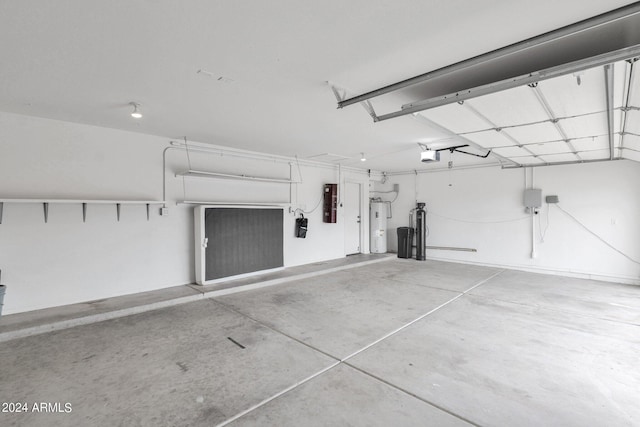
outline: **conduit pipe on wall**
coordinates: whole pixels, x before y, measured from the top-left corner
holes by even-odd
[[[532,208],[530,213],[531,217],[531,259],[535,259],[537,257],[535,239],[535,222],[536,208]],[[534,187],[534,170],[535,169],[531,168],[531,183],[530,188],[533,189]]]
[[[247,180],[262,182],[274,182],[287,183],[291,186],[294,182],[296,184],[303,181],[296,181],[277,179],[273,179],[240,175],[236,175],[210,172],[194,171],[188,170],[190,171],[180,174],[183,178],[186,176],[197,176],[214,177]],[[193,151],[198,152],[204,152],[210,154],[218,154],[207,150],[194,149],[189,147],[183,147],[172,146],[164,148],[163,153],[163,208],[167,208],[166,201],[166,154],[169,149],[183,149],[188,153]],[[292,201],[291,196],[291,187],[289,190],[289,200],[288,202],[290,205]],[[291,168],[291,163],[289,163],[289,172],[290,178],[292,173]]]
[[[188,146],[185,143],[176,141],[170,141],[170,145],[163,150],[163,187],[162,191],[164,203],[162,207],[167,208],[166,199],[166,155],[169,150],[182,150],[192,152],[197,152],[209,154],[214,154],[260,161],[266,161],[272,163],[286,163],[290,165],[293,160],[316,167],[329,169],[333,170],[338,169],[340,178],[342,174],[342,165],[330,165],[325,163],[306,160],[301,161],[281,156],[268,155],[264,155],[249,153],[216,147]],[[348,168],[350,173],[367,174],[370,173],[362,169]],[[288,201],[291,203],[291,193]]]
[[[606,105],[607,107],[607,134],[608,138],[610,155],[609,159],[612,160],[615,158],[615,146],[614,135],[615,131],[614,118],[614,89],[613,64],[608,64],[604,66],[605,80]]]
[[[276,155],[250,152],[215,146],[197,145],[188,144],[188,150],[192,152],[196,151],[211,154],[216,154],[227,157],[233,157],[245,159],[250,159],[272,163],[281,163],[286,164],[294,162],[321,168],[336,170],[339,165],[306,159],[300,159],[293,157],[280,156]],[[186,150],[187,146],[184,142],[178,141],[170,141],[170,146],[181,149]],[[362,174],[369,174],[368,170],[346,167],[345,169],[351,172]]]

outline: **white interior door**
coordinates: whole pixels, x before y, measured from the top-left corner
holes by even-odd
[[[362,219],[361,204],[361,198],[362,184],[353,182],[345,182],[344,203],[345,227],[345,251],[346,255],[361,253],[361,223]]]

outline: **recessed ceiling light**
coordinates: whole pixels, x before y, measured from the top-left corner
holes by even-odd
[[[138,119],[142,118],[142,114],[140,111],[140,103],[130,102],[129,105],[132,105],[134,109],[132,113],[131,112],[131,117]]]

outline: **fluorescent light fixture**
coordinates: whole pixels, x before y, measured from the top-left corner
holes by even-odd
[[[132,105],[134,109],[132,113],[131,112],[131,117],[138,119],[142,118],[142,114],[139,109],[140,105],[139,103],[131,102],[130,101],[129,105]]]

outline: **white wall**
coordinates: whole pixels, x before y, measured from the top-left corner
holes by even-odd
[[[531,258],[532,246],[532,226],[530,216],[524,212],[523,193],[525,186],[525,169],[504,170],[497,168],[484,168],[391,176],[385,184],[375,184],[378,190],[390,189],[393,183],[400,184],[400,195],[394,206],[394,217],[389,224],[389,250],[397,250],[396,227],[408,225],[408,211],[415,206],[416,199],[427,204],[428,211],[427,222],[430,232],[426,245],[471,248],[477,249],[477,253],[434,250],[426,251],[429,258],[509,267],[528,270],[640,284],[640,266],[611,249],[554,206],[549,207],[544,201],[546,195],[559,195],[559,205],[612,245],[636,260],[640,260],[640,165],[630,161],[609,162],[534,168],[534,187],[542,189],[543,207],[535,219],[535,234],[536,258]],[[543,242],[540,233],[546,227],[547,217],[550,222]],[[530,187],[531,167],[526,172]]]
[[[121,220],[117,222],[115,205],[89,205],[87,222],[83,224],[81,204],[50,204],[48,224],[44,224],[42,204],[5,203],[0,233],[0,266],[3,284],[8,285],[3,314],[8,314],[164,288],[194,282],[193,206],[174,203],[179,200],[288,203],[290,197],[294,208],[312,209],[321,197],[322,184],[347,178],[368,184],[368,175],[355,171],[339,172],[334,166],[301,164],[302,183],[291,187],[286,184],[268,184],[230,180],[203,180],[175,177],[174,173],[188,168],[190,160],[192,168],[250,175],[288,178],[290,169],[287,161],[248,159],[227,153],[209,154],[190,153],[189,159],[183,150],[171,149],[167,151],[166,186],[169,216],[159,216],[159,206],[152,207],[150,221],[146,220],[146,207],[142,205],[122,205]],[[5,113],[0,113],[0,198],[42,198],[140,200],[163,200],[163,151],[169,144],[169,139],[141,134]],[[309,214],[309,231],[306,239],[295,239],[294,234],[294,215],[287,211],[285,223],[285,267],[344,257],[344,224],[340,208],[337,224],[322,224],[322,205],[313,212]],[[299,171],[295,165],[293,172],[296,179]]]

